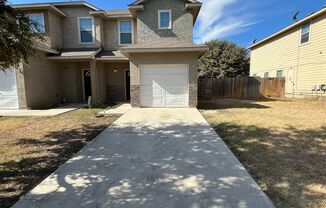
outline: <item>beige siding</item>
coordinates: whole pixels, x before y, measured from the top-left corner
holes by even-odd
[[[311,88],[315,85],[326,84],[326,14],[312,20],[311,23],[310,43],[302,45],[300,45],[300,39],[301,27],[295,28],[279,37],[275,38],[252,49],[251,56],[251,67],[250,74],[263,77],[265,72],[269,72],[270,77],[276,77],[276,70],[282,70],[287,81],[286,84],[286,91],[287,95],[306,96],[313,94]],[[325,93],[317,93],[320,95],[326,95]]]

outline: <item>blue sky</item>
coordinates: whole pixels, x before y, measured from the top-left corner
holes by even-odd
[[[319,10],[326,4],[326,0],[200,0],[204,3],[197,22],[194,29],[194,41],[197,43],[201,43],[216,38],[229,40],[243,46],[249,46],[254,39],[258,39],[259,40],[293,23],[292,16],[298,11],[300,11],[299,17],[300,19],[312,12]],[[88,0],[86,1],[102,9],[125,9],[129,3],[133,2],[133,0]],[[23,3],[33,3],[55,1],[57,0],[10,0],[9,1],[14,4]]]

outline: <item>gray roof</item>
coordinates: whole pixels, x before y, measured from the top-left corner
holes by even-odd
[[[160,38],[152,41],[148,41],[144,43],[131,45],[130,46],[122,47],[121,49],[122,51],[131,52],[146,51],[146,50],[154,52],[165,51],[204,51],[208,50],[208,46],[206,45],[200,45],[194,44],[191,42],[176,38]]]
[[[64,2],[49,2],[35,3],[17,4],[13,4],[9,6],[12,6],[14,8],[25,8],[29,7],[46,6],[50,5],[55,6],[70,6],[81,5],[85,6],[94,10],[100,10],[99,8],[85,1],[68,1]]]
[[[102,51],[96,55],[96,60],[111,61],[128,61],[129,59],[120,52],[121,51],[115,50],[110,50],[104,51],[104,50]]]
[[[131,45],[126,47],[121,48],[123,49],[132,48],[170,48],[189,47],[208,47],[205,45],[201,45],[193,44],[192,42],[177,38],[160,38],[152,41],[148,41],[144,43]]]
[[[138,5],[145,2],[146,1],[148,0],[137,0],[132,3],[127,6],[133,6]],[[187,2],[192,3],[202,3],[196,0],[186,0]]]
[[[61,50],[59,54],[57,55],[48,56],[48,59],[58,60],[77,59],[90,59],[94,57],[102,49],[100,48],[91,48],[89,49],[67,49]]]

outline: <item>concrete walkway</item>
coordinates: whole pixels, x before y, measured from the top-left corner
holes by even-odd
[[[109,115],[107,116],[114,115],[122,115],[126,113],[127,112],[132,109],[132,107],[130,103],[121,103],[112,107],[109,107],[103,111],[98,113],[100,115]]]
[[[220,207],[231,208],[273,208],[273,204],[257,185],[241,164],[196,109],[132,109],[122,116],[110,127],[101,134],[89,145],[39,185],[13,207],[18,208],[99,208],[116,207],[123,208],[216,208]]]
[[[86,107],[87,105],[83,103],[75,103],[73,104],[68,104],[64,106],[56,108],[43,110],[0,110],[0,116],[4,116],[21,117],[44,117],[60,115],[68,112],[76,110],[83,107]]]

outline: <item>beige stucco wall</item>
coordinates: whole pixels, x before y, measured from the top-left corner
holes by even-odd
[[[82,79],[82,70],[85,69],[90,69],[89,62],[69,62],[67,63],[59,63],[60,81],[59,79],[61,94],[61,100],[69,103],[79,102],[83,102],[84,100],[83,84]]]
[[[51,40],[51,48],[57,49],[61,49],[62,47],[62,30],[61,17],[57,14],[50,11],[48,13],[49,28],[49,32]]]
[[[23,71],[19,72],[23,74],[24,78],[24,84],[26,100],[26,108],[39,108],[56,105],[56,104],[60,103],[60,94],[59,79],[58,64],[54,63],[47,60],[43,52],[38,52],[36,57],[30,58],[29,57],[28,64],[23,64]]]
[[[63,7],[58,7],[59,9],[68,15],[68,17],[62,19],[62,31],[65,31],[62,35],[63,41],[63,48],[96,48],[101,46],[101,41],[100,43],[101,37],[100,26],[102,20],[98,17],[94,17],[95,37],[95,43],[93,44],[81,44],[79,43],[79,39],[78,22],[77,17],[93,17],[88,13],[93,10],[86,7],[78,6],[65,6]]]
[[[58,14],[51,12],[53,11],[43,10],[35,10],[26,12],[28,14],[43,14],[44,16],[45,32],[43,35],[44,40],[42,41],[38,41],[38,44],[40,44],[40,46],[57,49],[61,49],[62,47],[62,35],[61,18]]]
[[[311,89],[313,85],[326,84],[326,37],[326,14],[325,14],[311,21],[311,40],[309,44],[300,45],[301,26],[293,29],[290,31],[259,46],[254,48],[251,52],[251,65],[250,74],[263,77],[265,72],[269,72],[269,77],[276,77],[276,70],[283,70],[283,73],[286,78],[286,94],[289,96],[308,96],[312,94],[312,90]],[[326,95],[325,93],[318,93],[318,95]]]
[[[191,42],[192,40],[193,19],[193,15],[189,11],[185,10],[185,0],[152,0],[146,2],[144,11],[139,13],[137,17],[137,39],[138,43],[142,43],[148,41],[157,39],[163,37],[175,37]],[[172,10],[172,18],[173,22],[172,29],[162,30],[158,29],[158,10]]]
[[[37,42],[40,46],[45,47],[51,48],[51,44],[52,44],[51,40],[51,36],[49,20],[49,12],[46,10],[32,10],[34,11],[29,11],[25,13],[28,14],[43,14],[44,18],[45,29],[45,33],[43,33],[43,36],[44,40],[40,41],[39,39]]]
[[[118,25],[118,21],[121,20],[132,20],[133,22],[133,45],[134,43],[135,45],[137,36],[136,37],[137,32],[136,29],[137,31],[136,19],[124,18],[120,18],[122,19],[112,19],[104,20],[104,40],[103,45],[106,50],[115,49],[117,49],[121,47],[119,44],[119,40],[118,35],[119,37]]]
[[[198,54],[189,52],[187,53],[179,53],[175,52],[175,53],[169,52],[171,53],[150,53],[132,54],[130,58],[131,86],[131,104],[136,107],[140,107],[140,65],[151,64],[187,64],[189,67],[189,107],[197,107],[197,87],[198,75],[197,66]]]
[[[125,70],[130,68],[129,67],[129,62],[120,62],[116,63],[110,63],[106,64],[107,78],[106,76],[107,81],[108,97],[109,99],[121,101],[125,100],[126,95],[125,80]]]

